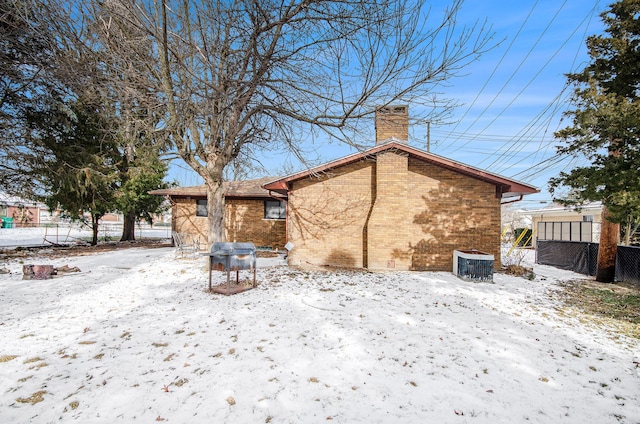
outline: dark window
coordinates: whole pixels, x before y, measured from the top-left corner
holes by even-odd
[[[196,200],[197,207],[196,212],[196,216],[205,217],[209,216],[208,215],[207,204],[207,200],[205,199],[198,199],[200,200]]]
[[[286,205],[284,201],[269,200],[264,202],[264,219],[286,219]]]

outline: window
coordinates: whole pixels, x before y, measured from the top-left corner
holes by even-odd
[[[284,201],[270,200],[264,202],[264,219],[286,219],[286,205]]]
[[[207,203],[207,199],[199,199],[195,201],[197,205],[196,212],[196,216],[202,217],[206,217],[208,216]]]
[[[593,222],[594,220],[594,215],[583,215],[582,220],[584,222]]]

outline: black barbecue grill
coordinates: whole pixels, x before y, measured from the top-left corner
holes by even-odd
[[[212,291],[222,293],[227,295],[232,294],[230,283],[230,271],[236,271],[236,286],[234,289],[234,293],[247,289],[238,287],[239,279],[239,270],[253,270],[253,283],[252,287],[256,288],[256,250],[253,243],[245,242],[217,242],[212,245],[210,253],[205,253],[209,258],[209,290]],[[226,271],[227,275],[227,287],[226,292],[212,288],[212,270]]]

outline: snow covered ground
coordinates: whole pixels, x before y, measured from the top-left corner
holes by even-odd
[[[51,259],[28,259],[29,263],[77,266],[81,271],[41,281],[22,280],[20,261],[0,263],[12,273],[0,276],[0,416],[3,423],[81,422],[86,423],[144,422],[205,423],[361,423],[640,423],[640,354],[638,341],[614,336],[611,330],[565,314],[549,292],[559,289],[559,281],[585,277],[543,266],[535,266],[536,281],[496,273],[494,284],[465,282],[448,273],[392,272],[305,271],[279,266],[261,266],[258,271],[259,288],[228,297],[206,293],[207,273],[204,258],[177,258],[169,248],[134,248],[92,255]],[[223,282],[224,274],[215,272],[216,282]]]

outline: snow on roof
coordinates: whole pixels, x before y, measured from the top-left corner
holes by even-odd
[[[21,197],[10,195],[5,192],[0,192],[0,205],[13,206],[33,206],[41,208],[47,208],[43,203],[31,200],[21,198]]]

